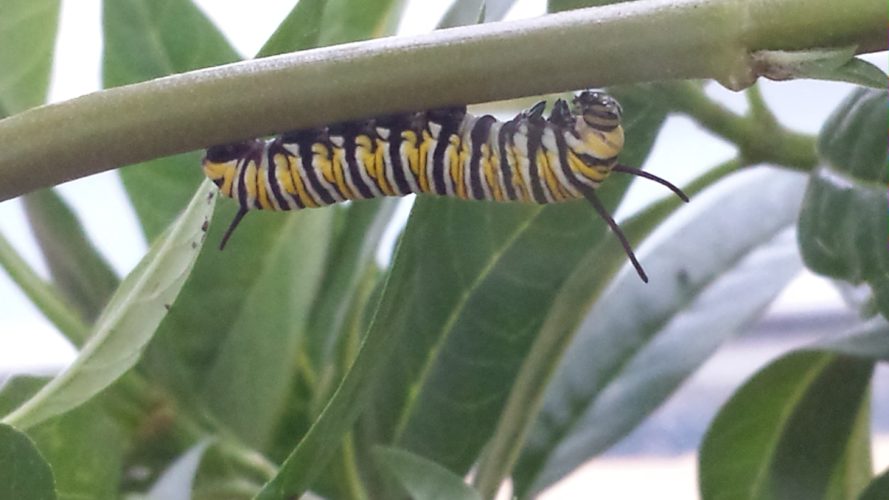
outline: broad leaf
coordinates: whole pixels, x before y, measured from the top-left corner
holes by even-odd
[[[0,498],[39,500],[53,500],[57,498],[54,485],[53,472],[33,442],[23,433],[6,424],[0,423]]]
[[[859,498],[859,500],[881,500],[889,497],[889,470],[886,470],[879,476],[873,479]]]
[[[653,277],[650,284],[640,287],[634,273],[624,273],[601,297],[583,323],[546,392],[544,404],[514,477],[516,491],[523,496],[540,491],[620,440],[653,411],[725,341],[751,323],[802,268],[790,229],[796,220],[806,180],[802,175],[766,170],[726,180],[722,185],[697,198],[651,239],[658,240],[645,246],[640,256]]]
[[[59,15],[59,0],[0,0],[0,69],[0,118],[45,103],[49,82]]]
[[[867,390],[873,363],[855,358],[820,352],[795,352],[773,363],[744,385],[720,411],[704,439],[699,458],[701,495],[704,500],[825,498],[836,475],[845,473],[844,462],[849,440],[861,412],[867,412]]]
[[[237,61],[239,57],[218,30],[190,0],[104,0],[103,5],[103,83],[106,88],[142,81],[175,73]],[[122,169],[121,177],[141,223],[147,239],[151,240],[163,230],[188,201],[202,177],[199,154],[191,153],[156,160]]]
[[[413,500],[482,500],[481,495],[464,482],[462,477],[458,476],[441,466],[424,458],[401,449],[386,447],[377,447],[374,452],[378,462],[382,464],[384,469],[394,476]]]
[[[5,417],[3,421],[25,429],[79,406],[115,381],[137,362],[143,349],[168,311],[179,292],[197,256],[211,215],[215,199],[210,188],[212,184],[207,180],[197,192],[185,211],[160,239],[156,241],[147,255],[121,284],[102,315],[97,321],[92,334],[73,363],[15,411]]]
[[[889,120],[885,111],[889,103],[886,91],[859,89],[843,102],[828,120],[820,134],[818,143],[822,164],[813,173],[799,221],[799,242],[806,265],[816,272],[855,283],[867,283],[873,290],[877,307],[884,317],[889,317],[889,255],[886,249],[889,233],[886,221],[886,196],[889,179],[886,138],[889,133]]]
[[[124,458],[126,438],[117,421],[108,415],[103,408],[102,401],[97,399],[67,413],[43,423],[29,430],[29,434],[37,444],[46,460],[52,468],[59,500],[104,499],[117,499],[124,470]]]

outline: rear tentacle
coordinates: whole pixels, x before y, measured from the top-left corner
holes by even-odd
[[[624,250],[642,281],[648,284],[648,278],[643,268],[637,259],[631,246],[621,229],[598,199],[593,188],[584,185],[581,189],[584,196],[606,222],[619,240]]]
[[[219,250],[223,250],[227,242],[230,237],[245,215],[247,214],[248,210],[242,206],[240,206],[239,210],[233,219],[226,231],[220,243]]]

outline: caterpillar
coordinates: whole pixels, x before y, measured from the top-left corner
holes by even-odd
[[[237,201],[240,207],[220,242],[221,250],[248,210],[292,210],[325,206],[348,200],[407,195],[411,193],[449,196],[472,200],[509,201],[545,204],[585,198],[614,232],[641,279],[647,283],[648,278],[621,229],[597,198],[595,191],[614,171],[643,177],[664,185],[687,203],[688,197],[676,186],[658,176],[617,162],[624,143],[621,106],[615,99],[603,93],[589,90],[577,94],[571,108],[563,98],[556,101],[548,119],[543,116],[546,103],[540,102],[503,123],[489,115],[473,116],[462,106],[394,115],[288,132],[267,140],[254,139],[207,148],[202,164],[204,174],[218,186],[222,194]]]

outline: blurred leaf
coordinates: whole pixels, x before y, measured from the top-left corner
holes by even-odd
[[[439,28],[446,28],[469,25],[485,22],[499,21],[505,16],[515,2],[515,0],[458,0],[453,3],[439,23]]]
[[[300,0],[259,51],[256,57],[263,57],[317,47],[321,31],[321,22],[328,0]]]
[[[204,454],[210,444],[210,440],[205,440],[195,445],[171,464],[161,475],[146,495],[146,500],[191,500],[193,483]]]
[[[5,424],[0,423],[0,498],[9,499],[52,500],[57,498],[54,487],[53,472],[32,441],[24,434]]]
[[[104,499],[116,499],[119,495],[118,487],[123,473],[123,459],[126,439],[116,421],[107,415],[98,401],[94,400],[63,415],[52,419],[33,428],[29,432],[53,470],[59,500]]]
[[[26,401],[51,379],[50,377],[18,374],[6,380],[0,387],[0,414],[7,414]]]
[[[288,218],[286,226],[274,234],[267,247],[257,252],[249,259],[250,265],[244,266],[253,280],[243,282],[243,286],[218,292],[227,292],[227,297],[216,304],[228,304],[225,311],[215,311],[216,321],[223,320],[217,329],[205,330],[216,338],[217,352],[203,382],[202,398],[208,407],[246,443],[263,450],[285,408],[296,366],[295,361],[299,344],[305,332],[322,273],[328,247],[331,222],[335,209],[329,208],[288,215],[276,214],[279,218]],[[215,304],[207,303],[205,308],[196,309],[189,307],[187,311],[212,311]],[[183,306],[206,300],[191,295]]]
[[[873,479],[859,498],[859,500],[883,500],[889,497],[889,470],[887,470]]]
[[[876,317],[860,325],[861,327],[845,335],[827,339],[814,345],[820,349],[840,354],[885,361],[889,361],[889,324],[883,317]]]
[[[66,412],[84,403],[116,380],[138,361],[142,351],[178,294],[199,251],[216,197],[210,196],[212,184],[207,180],[197,192],[186,210],[162,238],[155,242],[148,254],[121,284],[102,315],[97,321],[92,334],[73,363],[15,411],[4,417],[3,421],[24,429]]]
[[[624,437],[652,412],[726,340],[751,323],[802,268],[790,229],[796,220],[806,179],[799,174],[767,170],[734,177],[696,199],[655,235],[639,254],[653,278],[651,283],[642,286],[633,272],[625,272],[608,288],[581,325],[546,391],[544,403],[514,476],[515,491],[523,496],[541,491]]]
[[[59,0],[0,0],[0,68],[4,68],[0,73],[0,118],[20,112],[45,102],[48,89],[59,16]]]
[[[65,299],[76,308],[86,323],[92,323],[100,313],[119,283],[119,279],[107,262],[87,237],[80,222],[71,209],[55,190],[47,189],[30,193],[23,198],[28,220],[48,266],[54,283]]]
[[[104,0],[103,5],[103,83],[106,88],[142,81],[175,73],[233,62],[241,59],[218,30],[190,0]],[[202,178],[198,153],[190,153],[155,160],[119,170],[121,177],[148,240],[153,240],[186,204]]]
[[[390,447],[376,447],[373,452],[378,462],[384,465],[384,469],[396,477],[401,485],[413,500],[482,500],[481,495],[463,481],[463,478],[454,474],[445,468],[433,462],[404,450]]]
[[[388,21],[393,13],[399,12],[402,6],[402,2],[398,0],[327,0],[321,24],[321,33],[318,39],[318,46],[325,46],[380,37],[390,34],[391,25]]]
[[[868,418],[860,415],[869,409],[867,394],[873,367],[872,360],[815,351],[797,351],[773,362],[741,387],[720,411],[704,438],[699,457],[699,480],[702,499],[802,499],[825,498],[839,483],[849,483],[841,477],[849,473],[846,466],[851,462],[860,464],[869,457],[869,450],[851,444],[850,439],[865,431],[855,427],[869,424]],[[852,484],[844,484],[844,490],[854,489]],[[865,457],[849,456],[864,451]]]
[[[316,370],[335,369],[336,365],[331,359],[333,348],[341,337],[347,313],[353,306],[354,295],[366,267],[371,264],[383,233],[388,226],[398,204],[395,198],[354,202],[338,212],[341,226],[332,239],[324,272],[324,278],[311,310],[310,323],[306,340],[305,349]]]
[[[773,80],[785,80],[806,78],[833,81],[841,81],[884,90],[889,84],[889,79],[879,68],[870,63],[855,57],[856,46],[851,47],[815,49],[800,51],[766,50],[754,52],[751,57],[756,73]]]
[[[822,165],[813,172],[799,221],[799,242],[805,262],[815,272],[854,283],[865,282],[873,289],[877,307],[884,317],[889,317],[889,263],[886,196],[889,173],[887,158],[886,138],[889,133],[889,120],[885,111],[889,105],[886,91],[860,89],[853,92],[838,108],[825,124],[819,137],[819,153],[823,161]]]

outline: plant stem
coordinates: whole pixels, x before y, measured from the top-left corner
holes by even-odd
[[[857,46],[861,52],[885,48],[884,3],[879,0],[845,0],[839,9],[835,0],[642,0],[548,15],[533,19],[458,28],[410,38],[392,38],[328,47],[186,73],[96,93],[61,103],[35,108],[0,121],[0,201],[40,188],[123,165],[253,136],[369,116],[623,83],[673,79],[713,78],[736,90],[750,85],[757,75],[748,55],[754,50],[794,50],[831,46]]]
[[[693,118],[709,131],[736,144],[743,164],[770,163],[802,171],[810,171],[818,162],[815,146],[815,138],[810,135],[789,131],[776,122],[770,113],[764,114],[762,110],[752,110],[750,116],[744,117],[736,114],[709,98],[700,87],[690,82],[660,84],[661,90],[666,93],[675,109]],[[754,91],[752,99],[756,102],[758,91]]]
[[[80,318],[65,302],[53,286],[42,279],[18,253],[2,234],[0,234],[0,265],[31,301],[60,331],[66,338],[76,346],[81,345],[88,336],[90,329]]]

